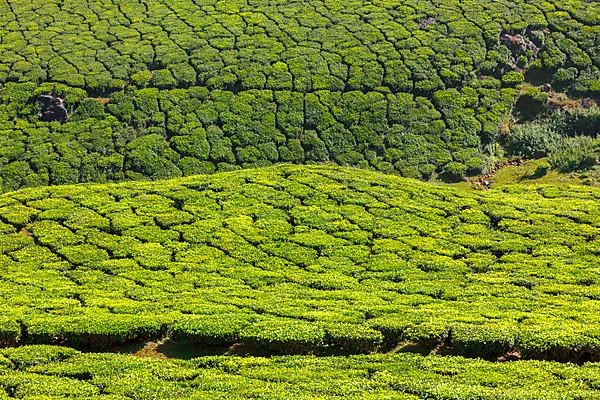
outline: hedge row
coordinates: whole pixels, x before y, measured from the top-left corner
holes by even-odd
[[[482,165],[478,134],[484,125],[493,130],[502,114],[508,110],[515,92],[513,88],[495,90],[466,88],[437,91],[433,100],[404,93],[351,91],[346,93],[323,91],[305,94],[291,91],[252,90],[236,93],[199,87],[172,90],[146,89],[116,94],[105,108],[94,99],[85,99],[83,92],[59,85],[9,84],[0,93],[6,104],[0,104],[0,115],[26,117],[38,112],[35,100],[39,94],[48,91],[65,91],[76,101],[76,112],[67,124],[37,122],[33,119],[0,123],[0,139],[4,148],[0,153],[0,176],[4,190],[14,190],[24,186],[37,186],[84,182],[105,182],[148,178],[152,179],[176,177],[249,167],[265,166],[278,162],[303,163],[332,162],[389,172],[396,172],[415,178],[429,178],[437,171],[455,179],[465,174],[481,171]],[[493,107],[478,103],[478,96],[491,94],[498,103]]]
[[[366,171],[322,166],[283,166],[161,181],[97,185],[61,186],[27,189],[0,196],[0,291],[4,343],[64,343],[84,348],[102,348],[118,343],[167,335],[213,345],[239,342],[285,353],[302,353],[336,348],[345,352],[366,352],[405,340],[432,345],[445,342],[466,355],[498,355],[516,347],[527,357],[566,360],[600,356],[597,305],[600,295],[597,268],[600,232],[599,190],[591,187],[509,187],[500,192],[465,192]]]
[[[141,359],[129,355],[82,353],[69,348],[48,346],[27,346],[0,351],[0,397],[4,399],[98,399],[123,400],[132,398],[141,400],[160,399],[337,399],[341,397],[353,399],[441,400],[496,399],[514,400],[519,399],[553,400],[598,399],[599,369],[594,363],[580,366],[550,362],[524,361],[502,364],[457,357],[424,356],[413,354],[379,355],[340,357],[300,357],[246,358],[217,356],[196,358],[188,361]]]

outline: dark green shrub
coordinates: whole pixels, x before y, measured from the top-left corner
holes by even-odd
[[[189,134],[182,136],[175,136],[171,139],[173,143],[174,149],[176,151],[183,156],[187,156],[201,160],[205,160],[209,157],[210,147],[206,135],[206,131],[202,128],[194,128]]]
[[[165,89],[175,87],[177,84],[177,80],[173,76],[170,70],[166,69],[162,69],[153,71],[152,72],[152,84],[159,88]]]
[[[502,76],[502,82],[505,87],[515,87],[523,83],[525,79],[524,75],[522,73],[514,71],[510,71]]]
[[[535,158],[544,156],[549,154],[550,150],[563,141],[563,136],[547,123],[541,122],[534,122],[515,126],[508,136],[504,140],[509,154],[525,158]]]
[[[557,112],[552,115],[549,122],[552,127],[566,136],[579,136],[577,135],[596,137],[600,135],[600,107],[592,107],[588,109],[582,108],[581,107],[573,110]]]
[[[550,152],[549,161],[552,167],[562,172],[578,171],[588,169],[598,164],[600,160],[600,139],[594,139],[584,136],[577,136],[579,137],[568,138],[561,143],[553,147]]]
[[[151,82],[153,78],[153,75],[151,71],[147,70],[142,70],[132,74],[130,78],[135,85],[140,88],[143,88],[148,86]]]
[[[547,93],[543,92],[538,88],[531,86],[527,86],[519,95],[516,104],[517,109],[522,115],[530,117],[534,116],[540,113],[544,110],[546,102],[549,97]]]
[[[192,157],[184,157],[179,161],[178,167],[182,172],[183,176],[187,176],[199,174],[207,174],[215,172],[216,168],[212,162],[208,161],[202,161]]]
[[[576,78],[578,74],[578,70],[574,66],[569,68],[559,68],[556,73],[552,76],[552,86],[558,90],[563,90],[567,89],[572,85]]]
[[[445,179],[452,181],[458,181],[462,179],[465,175],[467,171],[467,166],[461,163],[453,161],[445,165],[442,169],[441,176]]]
[[[180,176],[181,172],[172,161],[173,153],[165,139],[161,135],[155,134],[151,134],[140,137],[128,144],[129,152],[125,162],[126,167],[132,171],[141,173],[145,176],[153,178],[162,178]]]
[[[86,99],[81,102],[76,110],[75,114],[71,117],[71,121],[86,120],[84,119],[91,118],[102,119],[108,116],[105,112],[105,106],[99,101],[95,99]]]

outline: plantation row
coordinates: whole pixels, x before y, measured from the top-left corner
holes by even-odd
[[[262,358],[216,357],[203,357],[185,361],[169,361],[137,358],[128,355],[81,353],[69,348],[48,346],[28,346],[0,351],[0,399],[100,399],[115,400],[136,399],[140,400],[173,399],[337,399],[341,397],[353,399],[442,400],[454,399],[505,400],[552,400],[599,399],[600,369],[594,364],[579,366],[551,362],[523,361],[502,364],[452,357],[423,356],[410,354],[315,358],[306,356]]]
[[[11,122],[0,123],[0,176],[4,190],[14,190],[21,187],[83,182],[103,182],[146,178],[157,179],[268,165],[277,162],[308,163],[333,161],[345,165],[353,165],[389,172],[397,171],[414,178],[429,178],[440,166],[445,175],[455,178],[482,170],[478,133],[484,125],[490,134],[496,129],[498,120],[509,108],[515,93],[514,89],[464,88],[435,92],[434,103],[407,93],[373,92],[352,92],[340,93],[325,91],[305,94],[288,91],[253,90],[236,93],[199,87],[172,90],[144,89],[133,92],[115,94],[106,108],[95,99],[85,99],[85,92],[58,85],[8,84],[0,93],[0,114]],[[21,120],[10,121],[13,114],[23,118],[38,112],[35,100],[40,93],[63,91],[78,104],[72,119],[64,125]],[[479,104],[479,95],[490,98],[497,95],[502,105]]]
[[[511,107],[526,72],[537,82],[551,82],[554,88],[592,97],[600,92],[599,7],[597,2],[552,0],[541,5],[518,1],[507,4],[498,1],[446,2],[443,8],[427,1],[382,2],[376,1],[245,2],[199,1],[108,2],[2,1],[0,10],[0,136],[7,145],[0,156],[0,175],[3,190],[52,184],[173,177],[267,165],[277,162],[307,163],[329,161],[424,179],[436,174],[451,180],[485,171],[488,166],[482,148],[498,139],[498,123]],[[39,121],[40,94],[64,96],[71,120],[64,125]]]
[[[2,344],[63,343],[83,348],[101,348],[130,340],[165,336],[213,345],[241,344],[282,353],[373,351],[405,340],[431,346],[443,343],[466,355],[496,356],[515,348],[525,357],[582,360],[600,357],[598,259],[600,247],[600,191],[594,188],[545,186],[537,189],[514,186],[502,192],[473,193],[365,171],[336,167],[282,166],[149,183],[44,187],[20,191],[0,196],[0,303]]]

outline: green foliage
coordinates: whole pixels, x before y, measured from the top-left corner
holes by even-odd
[[[175,338],[188,338],[195,342],[211,345],[219,345],[225,343],[233,343],[239,339],[239,335],[243,328],[251,323],[253,319],[252,316],[245,314],[224,314],[216,318],[212,315],[185,315],[178,319],[172,329],[172,336]]]
[[[577,109],[554,113],[551,117],[549,122],[554,128],[562,133],[566,136],[575,136],[579,135],[595,137],[599,136],[600,130],[600,107],[592,107],[588,109],[581,107],[575,108]]]
[[[600,358],[598,334],[598,190],[591,188],[509,187],[500,192],[466,193],[368,172],[375,170],[421,179],[437,176],[456,181],[484,170],[483,149],[497,141],[501,119],[514,104],[533,116],[543,111],[548,95],[523,83],[531,77],[552,82],[552,87],[595,99],[600,92],[599,7],[592,1],[447,2],[441,6],[423,2],[349,1],[267,2],[195,0],[50,2],[14,0],[0,2],[0,189],[10,193],[0,197],[1,347],[41,342],[104,350],[133,341],[170,337],[198,344],[286,353],[367,353],[406,342],[429,349],[443,344],[451,351],[471,356],[496,357],[514,349],[525,357],[577,361]],[[45,346],[0,350],[0,398],[45,399],[287,398],[594,399],[600,386],[596,367],[527,362],[502,365],[451,357],[424,357],[412,354],[321,358],[242,358],[210,357],[178,362],[142,360],[115,354],[81,354],[71,349]],[[548,130],[535,123],[521,127],[507,138],[511,153],[524,157],[549,154],[554,169],[583,169],[598,163],[599,111],[593,108],[551,116]],[[71,118],[65,123],[40,121],[44,94],[63,97]],[[277,164],[333,162],[362,169],[285,166],[186,178],[179,177]],[[517,49],[501,35],[521,33],[529,47]],[[166,178],[175,180],[107,185],[102,183]],[[90,181],[98,185],[67,186]]]
[[[405,341],[432,347],[444,343],[456,352],[476,356],[499,356],[509,349],[550,358],[577,360],[586,353],[600,355],[600,344],[593,340],[598,320],[595,303],[600,294],[596,277],[599,227],[598,189],[586,187],[543,187],[507,186],[500,192],[464,192],[364,170],[337,167],[290,165],[150,182],[30,188],[0,196],[0,258],[4,318],[0,323],[1,344],[48,343],[100,349],[135,340],[169,337],[209,346],[235,346],[279,353],[367,353]],[[555,321],[532,328],[523,319],[541,320],[551,306]],[[571,332],[555,330],[567,323]]]
[[[600,138],[593,139],[586,136],[576,136],[578,137],[569,138],[552,148],[549,158],[549,161],[552,167],[562,172],[579,171],[589,169],[596,165],[600,162]]]
[[[150,134],[138,138],[129,143],[128,147],[130,151],[126,165],[131,172],[139,173],[142,176],[152,178],[165,178],[181,176],[181,172],[173,162],[178,158],[177,153],[170,149],[167,142],[161,135],[155,134]]]
[[[505,86],[510,87],[515,87],[523,83],[525,79],[524,75],[520,72],[515,71],[511,71],[502,76],[502,82]]]
[[[467,15],[462,4],[448,4],[433,13],[426,2],[393,9],[378,1],[356,2],[339,7],[320,0],[295,4],[256,4],[242,0],[231,7],[205,0],[180,0],[167,7],[162,2],[150,8],[138,0],[126,6],[110,0],[102,7],[89,0],[60,9],[39,1],[14,0],[0,10],[0,144],[0,186],[4,192],[30,186],[164,178],[269,165],[276,162],[304,163],[330,162],[428,180],[437,175],[454,180],[482,172],[484,146],[496,142],[500,121],[516,100],[517,88],[528,75],[552,82],[555,87],[594,98],[599,92],[600,60],[595,39],[598,35],[597,11],[584,0],[573,0],[566,9],[556,0],[537,8],[522,0],[509,4],[491,1],[469,4]],[[66,124],[38,121],[44,105],[39,96],[51,94],[63,97],[71,117]],[[517,101],[535,115],[545,101],[545,94],[527,87]],[[500,38],[503,33],[521,34],[530,47],[520,50]]]
[[[282,318],[264,318],[245,328],[240,334],[241,340],[247,343],[262,346],[272,351],[280,352],[288,354],[301,353],[307,352],[318,348],[324,345],[325,334],[325,330],[317,324],[313,324],[299,320],[294,320]]]
[[[597,399],[598,368],[593,362],[580,366],[553,362],[523,361],[508,363],[498,363],[461,357],[409,354],[364,355],[345,357],[281,356],[269,357],[204,356],[188,360],[160,360],[113,353],[82,353],[65,347],[27,346],[20,349],[6,349],[1,351],[0,398],[121,400],[132,398],[141,399],[234,399],[254,398],[258,399],[315,398],[330,400],[342,397],[353,399],[384,399],[415,400],[424,398],[439,399],[472,399],[491,400],[500,398],[508,400],[537,399],[557,400],[562,399]]]
[[[505,139],[505,146],[510,154],[525,158],[535,158],[542,157],[549,154],[551,150],[564,141],[563,135],[546,122],[541,121],[516,125]]]
[[[534,116],[542,112],[548,99],[549,95],[538,88],[532,86],[528,86],[520,93],[516,103],[516,107],[521,114],[528,117]]]

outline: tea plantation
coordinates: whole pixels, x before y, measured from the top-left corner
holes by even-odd
[[[411,354],[338,357],[275,357],[271,358],[203,357],[185,361],[163,361],[137,358],[125,355],[80,353],[70,348],[38,346],[0,350],[0,399],[82,399],[115,400],[138,399],[322,399],[378,399],[414,400],[423,399],[546,400],[599,399],[600,370],[594,363],[579,367],[551,362],[528,361],[500,364],[454,357],[423,356]]]
[[[600,2],[595,0],[0,0],[0,400],[99,399],[269,399],[600,400],[600,187],[513,184],[481,191],[422,181],[458,181],[470,175],[486,189],[498,165],[521,165],[506,157],[541,158],[534,173],[600,171]],[[185,355],[166,351],[169,346],[187,346]]]
[[[203,0],[112,1],[80,0],[1,0],[0,11],[0,186],[5,190],[54,184],[164,178],[269,165],[276,162],[307,163],[329,161],[424,179],[434,176],[455,180],[467,174],[478,174],[487,167],[484,148],[497,142],[499,121],[513,105],[519,86],[525,79],[579,96],[597,97],[600,93],[600,3],[586,0],[513,1],[313,0],[309,1]],[[40,94],[64,97],[70,117],[66,123],[40,121]]]
[[[525,358],[583,361],[600,358],[598,259],[600,248],[600,189],[583,187],[512,187],[500,192],[462,191],[392,176],[341,167],[289,165],[156,182],[46,187],[22,190],[0,196],[0,281],[1,311],[0,338],[4,345],[35,343],[60,344],[101,350],[122,342],[167,336],[207,345],[227,346],[235,343],[273,353],[358,353],[387,349],[405,341],[430,348],[444,344],[460,355],[494,357],[516,350]]]

